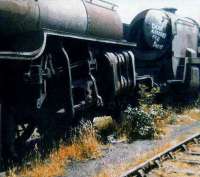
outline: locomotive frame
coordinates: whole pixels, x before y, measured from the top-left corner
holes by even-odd
[[[3,152],[4,158],[17,159],[16,147],[21,147],[26,143],[36,126],[42,135],[50,133],[47,128],[51,119],[46,117],[54,115],[56,117],[60,116],[56,129],[61,129],[63,135],[66,128],[75,121],[74,118],[76,113],[96,107],[114,107],[115,101],[121,97],[126,97],[132,94],[129,90],[134,90],[136,83],[136,77],[134,61],[134,56],[131,50],[135,43],[131,43],[121,40],[122,32],[122,25],[114,9],[115,5],[101,1],[97,1],[106,4],[106,6],[96,4],[94,1],[89,1],[75,0],[83,3],[82,12],[86,7],[89,21],[85,35],[80,31],[84,25],[80,26],[78,19],[84,19],[80,16],[76,17],[70,28],[66,26],[66,33],[63,29],[65,24],[52,21],[52,17],[42,12],[39,21],[41,29],[38,26],[36,19],[38,16],[37,7],[37,2],[32,1],[20,4],[15,4],[16,0],[11,0],[3,3],[10,3],[16,13],[20,13],[27,10],[30,6],[33,8],[27,16],[32,18],[34,22],[32,25],[33,31],[30,31],[27,18],[23,24],[21,29],[16,25],[16,32],[9,27],[14,27],[15,23],[11,22],[10,26],[3,32],[4,46],[0,45],[1,73],[0,81],[4,84],[0,87],[1,92],[3,111]],[[101,9],[109,18],[98,21],[99,17],[94,13],[98,13]],[[102,29],[101,24],[107,25],[110,20],[117,23],[113,26]],[[53,23],[58,23],[58,31],[55,27],[51,27]],[[45,2],[40,1],[41,8],[45,6]],[[21,16],[16,14],[16,19],[19,20]],[[89,18],[89,13],[93,14],[93,17]],[[60,0],[58,4],[66,1]],[[73,31],[67,33],[67,29]],[[73,3],[68,7],[73,7]],[[105,88],[99,85],[105,85]],[[67,15],[71,15],[69,11]],[[103,71],[100,67],[104,67]],[[75,28],[80,27],[80,30]]]

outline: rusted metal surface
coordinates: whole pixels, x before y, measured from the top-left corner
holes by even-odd
[[[91,3],[85,2],[85,3],[88,19],[87,34],[94,36],[99,36],[104,38],[121,39],[122,39],[123,32],[123,28],[122,23],[116,11],[105,8]]]
[[[82,0],[39,0],[38,3],[39,3],[40,11],[40,18],[41,28],[45,28],[46,29],[60,32],[84,34],[86,32],[87,26],[87,14]]]
[[[38,31],[43,30],[56,31],[60,33],[68,33],[80,35],[90,35],[95,36],[101,38],[122,39],[122,24],[120,19],[116,11],[112,9],[107,8],[107,6],[104,7],[92,2],[87,2],[83,0],[41,0],[37,1],[33,0],[2,0],[0,3],[0,25],[1,27],[0,32],[7,35],[12,34],[26,33],[32,31]]]
[[[46,47],[46,39],[49,35],[56,35],[61,38],[72,38],[93,41],[100,41],[108,43],[123,43],[122,38],[123,33],[121,21],[117,13],[114,9],[115,5],[97,0],[90,1],[80,0],[37,0],[2,0],[0,3],[0,37],[1,41],[0,48],[0,58],[9,59],[34,59],[39,57]]]

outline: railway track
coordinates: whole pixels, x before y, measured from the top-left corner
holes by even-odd
[[[176,145],[157,155],[143,163],[135,167],[124,174],[120,177],[136,177],[134,176],[143,177],[147,177],[145,176],[152,177],[185,177],[189,176],[196,177],[200,177],[200,133],[199,133],[190,137]]]

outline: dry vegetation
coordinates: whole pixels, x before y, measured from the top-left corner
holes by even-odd
[[[152,158],[156,155],[165,151],[178,143],[182,141],[188,137],[189,136],[185,134],[175,139],[169,143],[157,145],[155,145],[155,148],[151,148],[153,149],[143,154],[136,154],[135,158],[134,156],[134,161],[130,162],[124,162],[120,164],[113,165],[109,165],[99,172],[95,177],[118,177],[129,170],[133,169],[132,168],[137,166]],[[165,172],[159,171],[161,172],[157,175],[163,177],[170,175],[169,174],[165,174]],[[184,163],[177,163],[178,166],[179,164],[181,168],[187,168]],[[196,149],[199,150],[199,147],[193,147],[192,150],[193,151],[195,152]],[[178,176],[180,175],[175,174]]]
[[[172,129],[170,125],[172,124],[177,125],[188,125],[200,120],[200,115],[199,104],[195,103],[185,107],[165,107],[164,108],[162,104],[155,104],[153,103],[153,99],[155,91],[154,89],[153,91],[154,93],[145,93],[144,95],[142,91],[142,95],[139,106],[139,115],[145,116],[141,114],[141,110],[149,116],[153,116],[153,122],[152,126],[154,127],[154,133],[152,130],[153,136],[154,138],[158,138],[162,136],[162,135],[169,134],[169,133]],[[119,164],[115,166],[109,166],[109,165],[102,170],[96,177],[117,177],[119,176],[128,170],[142,163],[151,158],[155,155],[162,152],[167,149],[171,146],[175,144],[177,142],[172,142],[169,144],[162,145],[158,147],[157,147],[153,150],[144,154],[137,154],[135,160],[132,162]],[[183,139],[177,139],[177,141],[181,141]],[[138,113],[137,111],[136,116]]]
[[[200,109],[194,108],[190,109],[188,109],[184,110],[183,115],[189,116],[186,118],[194,121],[197,120],[199,121],[200,119]]]
[[[77,161],[101,157],[102,153],[101,149],[102,145],[100,141],[104,139],[109,134],[115,131],[119,139],[122,137],[128,140],[133,140],[137,138],[158,138],[163,135],[167,134],[171,131],[170,124],[180,124],[178,125],[189,124],[200,119],[199,104],[182,109],[181,111],[170,107],[164,107],[160,104],[155,104],[153,100],[157,91],[145,92],[145,88],[142,89],[138,108],[130,108],[126,114],[124,121],[119,125],[112,121],[112,117],[107,117],[95,118],[93,124],[89,121],[85,122],[81,122],[81,125],[73,131],[73,135],[71,139],[71,143],[66,146],[63,142],[58,149],[53,151],[47,160],[42,160],[38,158],[32,162],[31,166],[27,167],[12,169],[9,173],[11,177],[21,176],[22,177],[51,177],[62,176],[64,169],[71,160]],[[116,177],[120,174],[152,157],[168,148],[173,144],[164,144],[145,154],[137,154],[134,162],[122,164],[115,166],[109,165],[99,173],[96,177]],[[135,125],[139,125],[139,127],[135,127]],[[98,138],[100,134],[101,138]]]
[[[144,154],[136,154],[135,159],[137,159],[132,162],[125,163],[114,165],[116,166],[110,165],[109,165],[104,169],[97,174],[96,177],[118,177],[135,166],[136,166],[143,163],[147,160],[153,157],[159,153],[160,153],[169,148],[172,145],[167,143],[168,144],[164,144],[157,146],[150,151]]]
[[[90,121],[86,121],[88,122],[81,122],[81,126],[75,129],[71,144],[72,145],[60,145],[59,149],[52,152],[50,156],[45,162],[38,158],[32,162],[32,163],[30,167],[25,167],[18,169],[16,168],[9,171],[9,176],[12,177],[50,177],[62,176],[64,172],[64,169],[67,164],[70,160],[83,160],[92,158],[96,158],[100,156],[101,156],[101,144],[98,140],[96,135],[96,131]]]

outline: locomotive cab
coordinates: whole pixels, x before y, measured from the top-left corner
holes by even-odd
[[[172,59],[172,63],[174,78],[179,81],[184,83],[189,84],[189,87],[194,89],[198,89],[200,85],[199,84],[199,74],[197,74],[197,73],[199,69],[199,62],[200,60],[197,55],[198,53],[198,41],[199,29],[198,25],[194,20],[187,18],[176,18],[174,22],[173,30],[174,36],[172,43],[172,50],[173,54]],[[194,83],[191,82],[196,82]]]

